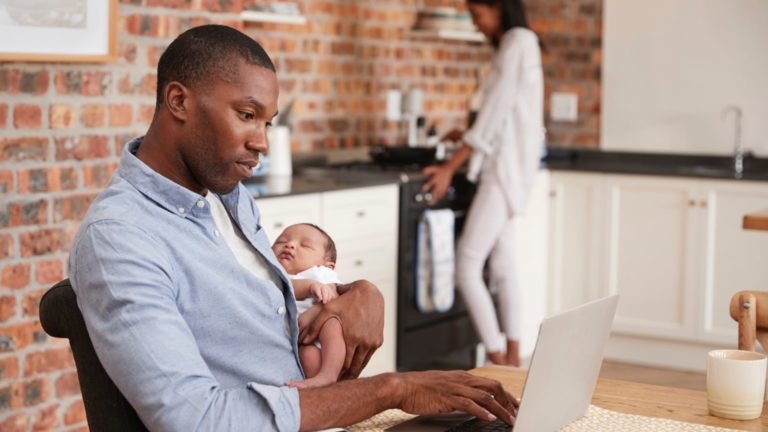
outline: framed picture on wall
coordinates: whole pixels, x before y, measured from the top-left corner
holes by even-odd
[[[0,0],[0,61],[69,62],[107,62],[115,59],[117,50],[117,32],[118,0]]]

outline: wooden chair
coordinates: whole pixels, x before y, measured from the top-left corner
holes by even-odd
[[[51,337],[68,338],[75,362],[89,429],[93,432],[146,432],[147,430],[130,404],[124,397],[103,368],[94,350],[82,316],[76,302],[76,297],[69,280],[65,279],[55,285],[44,294],[40,304],[39,313],[42,327]]]
[[[739,335],[738,346],[739,350],[755,351],[756,347],[755,343],[756,339],[762,346],[763,350],[768,351],[768,292],[754,291],[741,291],[733,295],[730,304],[730,316],[739,323]]]

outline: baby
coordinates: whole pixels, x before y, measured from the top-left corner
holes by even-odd
[[[336,253],[335,244],[327,233],[315,225],[306,223],[290,225],[279,235],[272,248],[279,262],[292,279],[300,320],[310,319],[319,312],[318,308],[309,309],[316,302],[326,303],[339,295],[337,288],[339,281],[335,271]],[[341,371],[345,359],[346,349],[340,322],[336,319],[328,319],[320,330],[319,337],[320,347],[313,345],[300,345],[299,350],[299,357],[307,378],[303,381],[290,381],[287,385],[299,388],[317,387],[336,382]]]

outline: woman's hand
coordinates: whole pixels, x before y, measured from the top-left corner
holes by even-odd
[[[442,165],[435,165],[429,166],[423,169],[422,173],[429,175],[429,177],[422,186],[422,191],[430,191],[432,196],[429,202],[430,206],[439,201],[446,193],[451,184],[454,171],[447,163]]]
[[[461,141],[463,137],[464,131],[459,129],[454,129],[443,135],[443,136],[441,140],[444,141],[457,142]]]
[[[341,322],[347,352],[341,375],[341,379],[357,377],[368,362],[373,354],[383,344],[384,308],[383,296],[375,286],[367,281],[362,280],[351,283],[351,287],[340,286],[339,291],[345,293],[325,305],[316,304],[310,310],[318,308],[317,316],[310,321],[302,318],[310,311],[304,313],[299,320],[300,333],[299,338],[300,343],[305,344],[311,343],[317,339],[321,328],[328,319],[335,318]]]

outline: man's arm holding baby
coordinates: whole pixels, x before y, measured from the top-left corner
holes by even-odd
[[[317,339],[321,328],[328,319],[334,318],[339,320],[342,325],[347,352],[341,378],[353,378],[358,376],[373,354],[383,344],[384,306],[383,296],[375,286],[367,281],[361,280],[348,284],[341,284],[337,286],[340,296],[332,301],[325,304],[317,304],[300,316],[299,323],[300,330],[299,341],[303,344],[308,344]]]

